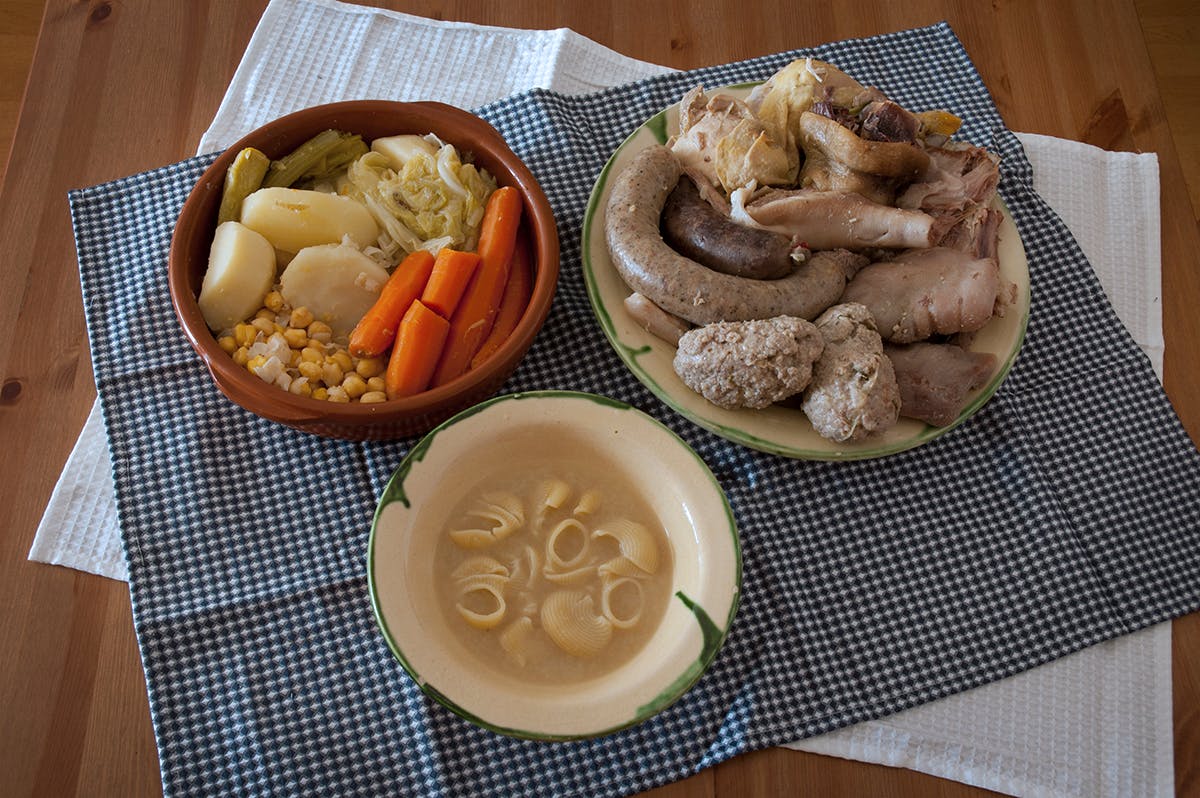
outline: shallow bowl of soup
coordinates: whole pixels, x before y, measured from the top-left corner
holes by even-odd
[[[597,737],[642,722],[678,700],[698,680],[715,657],[732,623],[740,593],[741,557],[735,521],[724,493],[703,460],[665,426],[630,405],[588,393],[542,391],[500,396],[458,414],[429,433],[409,453],[388,482],[374,516],[368,550],[368,580],[377,623],[394,657],[421,689],[455,713],[491,731],[517,737],[553,741]]]

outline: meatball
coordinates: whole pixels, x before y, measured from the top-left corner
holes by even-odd
[[[691,330],[681,336],[673,364],[675,371],[687,385],[713,404],[726,409],[760,409],[799,393],[807,386],[812,375],[812,366],[823,350],[822,337],[813,323],[796,317],[778,316],[770,319],[713,323]]]
[[[815,324],[824,340],[824,351],[814,367],[813,374],[801,406],[819,435],[836,442],[857,441],[872,433],[886,430],[897,422],[901,404],[899,389],[893,365],[884,353],[882,342],[872,315],[865,306],[857,303],[846,303],[832,306],[818,317]]]

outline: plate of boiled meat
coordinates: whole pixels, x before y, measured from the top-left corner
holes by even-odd
[[[637,378],[678,413],[724,438],[767,452],[794,458],[836,460],[886,456],[929,442],[968,420],[991,398],[1008,373],[1021,347],[1029,315],[1029,274],[1024,249],[1010,214],[998,196],[999,158],[987,150],[953,138],[962,121],[948,110],[908,110],[828,63],[800,58],[759,83],[706,90],[699,85],[639,127],[612,155],[593,188],[583,225],[583,267],[593,309],[611,345]]]

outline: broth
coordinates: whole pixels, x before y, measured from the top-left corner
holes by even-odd
[[[464,488],[441,529],[433,560],[438,602],[450,630],[484,665],[526,682],[559,685],[582,681],[613,671],[643,648],[663,618],[672,587],[673,557],[669,541],[649,503],[614,465],[581,443],[529,432],[506,439],[501,460]],[[547,440],[554,440],[555,455],[546,454]]]

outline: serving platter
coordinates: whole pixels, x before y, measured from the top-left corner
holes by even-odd
[[[986,404],[1006,378],[1021,348],[1029,316],[1030,292],[1028,264],[1021,239],[1008,209],[997,199],[1003,218],[999,234],[998,258],[1002,280],[1016,286],[1015,301],[974,336],[969,349],[996,355],[998,370],[988,382],[971,393],[960,415],[949,425],[937,427],[903,417],[890,430],[858,442],[840,443],[820,437],[800,408],[777,405],[761,410],[726,410],[713,405],[685,385],[672,368],[675,347],[644,330],[625,310],[623,300],[631,293],[611,261],[605,239],[605,210],[614,177],[644,148],[664,143],[678,129],[678,107],[675,103],[642,123],[614,152],[596,180],[585,213],[581,245],[584,276],[593,311],[610,344],[631,372],[664,403],[692,422],[728,440],[769,453],[797,459],[848,460],[883,457],[931,442],[968,420]],[[744,100],[758,83],[748,83],[714,89],[709,94],[725,93]]]

